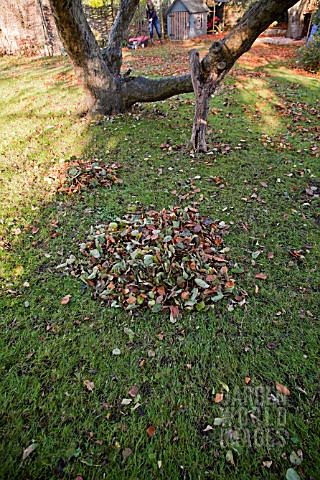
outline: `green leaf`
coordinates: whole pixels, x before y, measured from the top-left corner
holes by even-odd
[[[292,451],[290,455],[290,462],[294,465],[298,466],[302,464],[302,458],[298,456],[296,452],[294,451]]]
[[[301,478],[293,468],[289,468],[286,473],[286,480],[300,480]]]
[[[257,259],[258,257],[261,253],[261,251],[256,251],[252,253],[252,257],[253,259]]]
[[[98,249],[92,249],[94,250],[90,250],[90,255],[97,259],[100,258],[100,253]]]
[[[155,313],[159,313],[162,309],[162,305],[160,304],[155,304],[151,309],[152,312]]]
[[[171,241],[172,240],[172,236],[170,235],[166,235],[163,240],[164,243],[167,243]]]
[[[131,341],[133,340],[135,335],[133,331],[129,328],[125,327],[124,329],[124,333],[125,333],[129,336],[129,340]]]
[[[144,256],[144,265],[147,266],[151,265],[153,262],[153,255],[148,255],[150,254]]]
[[[233,268],[229,271],[232,273],[234,273],[239,274],[244,273],[244,269],[239,267],[234,267],[236,268]]]
[[[195,281],[196,284],[202,288],[206,289],[210,287],[206,282],[199,278],[196,278]]]
[[[219,292],[216,296],[212,297],[211,296],[211,300],[214,302],[217,302],[221,300],[224,296],[222,293],[223,292]]]
[[[201,302],[196,304],[196,307],[195,307],[197,311],[202,311],[206,306],[205,302],[203,301]]]

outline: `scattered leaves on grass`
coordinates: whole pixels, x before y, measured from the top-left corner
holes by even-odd
[[[111,164],[106,163],[101,160],[97,159],[88,160],[84,159],[71,159],[68,161],[61,161],[51,168],[48,175],[44,180],[53,185],[56,191],[68,194],[78,193],[82,190],[99,186],[97,185],[110,187],[116,184],[123,183],[122,179],[118,178],[116,174],[121,165],[117,163]]]
[[[30,445],[23,451],[22,461],[23,461],[37,448],[37,444],[35,443],[34,443]]]
[[[290,396],[290,392],[289,389],[282,385],[277,382],[275,382],[277,391],[287,396]]]
[[[201,311],[214,308],[214,304],[226,297],[230,311],[237,305],[245,304],[244,292],[235,291],[235,282],[228,269],[238,266],[221,252],[223,236],[228,233],[229,226],[222,222],[215,221],[206,217],[202,217],[194,207],[187,206],[183,209],[176,207],[158,212],[154,210],[133,215],[128,215],[109,224],[92,227],[88,241],[80,245],[80,250],[87,259],[87,271],[82,271],[81,279],[93,288],[94,296],[103,300],[113,307],[119,307],[123,305],[126,310],[130,311],[141,308],[148,308],[155,313],[169,309],[170,313],[170,320],[174,323],[180,315],[180,310],[192,310]]]

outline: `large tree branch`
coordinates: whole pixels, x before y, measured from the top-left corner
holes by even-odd
[[[129,78],[127,80],[123,79],[118,80],[122,83],[122,87],[125,95],[131,105],[136,102],[145,102],[160,101],[175,95],[192,92],[193,88],[190,74],[168,77],[164,77],[160,79],[151,79],[141,76]]]
[[[269,27],[272,22],[278,18],[297,2],[297,0],[260,0],[245,14],[241,20],[230,32],[230,33],[219,42],[213,43],[208,53],[203,59],[201,63],[202,74],[205,81],[209,76],[213,70],[216,74],[220,74],[222,70],[230,70],[238,58],[251,48],[252,44],[261,33]]]
[[[103,57],[106,61],[110,70],[113,74],[118,75],[122,64],[122,47],[123,39],[139,3],[139,0],[121,0],[120,7],[109,36],[107,48],[103,51]]]

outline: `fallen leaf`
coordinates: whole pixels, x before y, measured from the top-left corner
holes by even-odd
[[[129,395],[133,397],[137,397],[136,396],[138,393],[138,387],[135,385],[134,385],[129,392]]]
[[[277,391],[287,396],[290,396],[290,392],[289,389],[282,385],[277,382],[275,382]]]
[[[33,227],[32,230],[32,234],[35,234],[39,231],[39,227]]]
[[[151,437],[153,436],[155,432],[155,428],[154,425],[151,425],[151,427],[150,425],[146,431],[150,438]]]
[[[125,448],[122,452],[122,454],[123,458],[127,458],[128,457],[132,454],[132,450],[129,448]]]
[[[250,377],[245,377],[245,383],[248,384],[250,383],[251,379]]]
[[[300,478],[301,478],[293,468],[289,468],[286,473],[286,480],[300,480]]]
[[[23,461],[37,448],[37,444],[35,443],[32,444],[24,450],[22,460]]]
[[[220,403],[223,399],[224,394],[222,393],[216,393],[214,402],[216,403]]]
[[[67,295],[61,299],[61,304],[64,305],[68,304],[70,301],[71,295]]]
[[[93,391],[95,385],[94,382],[90,382],[89,380],[86,380],[83,382],[86,387],[88,391]]]
[[[302,464],[303,458],[302,460],[301,456],[298,456],[296,452],[292,451],[290,455],[290,462],[294,465],[298,466]]]
[[[135,304],[137,300],[137,298],[133,296],[131,296],[126,300],[129,305]]]
[[[264,467],[269,468],[270,468],[273,462],[271,461],[264,461],[263,464]]]
[[[209,425],[207,425],[207,427],[202,431],[205,432],[213,430],[213,427]]]
[[[227,463],[228,463],[234,466],[235,465],[234,463],[233,454],[231,450],[228,450],[226,454],[226,459]]]
[[[115,355],[120,355],[121,353],[120,349],[116,348],[114,350],[113,348],[112,354]]]
[[[260,274],[256,274],[255,277],[256,278],[264,280],[267,278],[267,275],[266,275],[262,273],[258,273]]]
[[[132,399],[128,399],[124,398],[121,402],[121,405],[129,405],[132,401]]]

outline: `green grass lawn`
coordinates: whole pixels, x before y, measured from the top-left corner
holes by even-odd
[[[193,95],[183,95],[155,104],[137,105],[131,114],[96,120],[83,117],[82,97],[66,58],[42,59],[1,58],[0,63],[0,185],[1,197],[0,242],[1,478],[52,479],[56,478],[111,479],[226,479],[299,478],[306,479],[319,478],[319,369],[318,361],[319,277],[319,79],[300,75],[279,61],[248,71],[240,62],[213,98],[209,117],[208,154],[194,155],[188,145],[193,121]],[[197,187],[197,194],[181,201],[183,206],[195,201],[201,214],[230,226],[222,247],[237,267],[236,287],[244,293],[245,303],[231,310],[223,298],[212,311],[187,311],[173,324],[168,313],[155,314],[147,310],[128,311],[101,303],[70,268],[56,268],[73,255],[80,260],[79,245],[88,239],[90,228],[139,209],[161,210],[179,204],[175,191],[191,194],[190,185]],[[73,157],[122,164],[118,174],[124,182],[111,188],[98,186],[72,195],[57,193],[50,182],[50,168]],[[276,391],[276,382],[290,389],[290,397]],[[71,295],[68,304],[60,303],[66,295]]]

